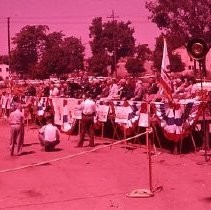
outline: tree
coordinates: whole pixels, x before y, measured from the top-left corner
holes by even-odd
[[[7,55],[1,55],[0,58],[0,64],[9,64],[9,56]]]
[[[64,65],[63,66],[61,57],[63,57],[63,54],[61,49],[61,45],[63,41],[64,34],[61,32],[55,32],[48,34],[46,37],[45,48],[43,52],[42,58],[40,62],[37,67],[36,76],[37,77],[42,78],[46,78],[50,76],[52,74],[58,74],[63,71]]]
[[[175,35],[181,38],[184,44],[188,41],[191,36],[200,36],[206,39],[209,43],[211,40],[210,35],[211,37],[211,25],[210,21],[211,11],[211,4],[209,0],[157,0],[155,1],[149,1],[146,3],[146,7],[151,14],[150,18],[152,22],[156,23],[159,28],[169,31]]]
[[[144,66],[145,62],[151,60],[152,58],[152,52],[149,48],[147,44],[140,44],[136,47],[135,48],[135,57],[129,57],[129,60],[128,58],[125,68],[126,66],[127,71],[133,75],[137,75],[142,73],[146,71],[145,67]]]
[[[133,75],[134,76],[136,76],[145,71],[143,63],[140,59],[131,57],[127,60],[125,67],[129,73]]]
[[[57,74],[55,75],[60,76],[63,74],[73,72],[74,70],[78,70],[83,68],[84,51],[85,49],[81,42],[78,38],[72,37],[68,37],[64,38],[64,34],[61,32],[54,32],[47,35],[46,34],[45,45],[42,51],[42,55],[39,62],[37,63],[36,68],[34,72],[34,76],[41,78],[46,78],[50,76],[52,74]]]
[[[108,64],[112,65],[112,69],[115,70],[115,62],[117,62],[120,57],[130,56],[134,54],[135,44],[135,40],[133,36],[134,29],[130,27],[131,22],[124,23],[123,21],[119,22],[115,21],[116,20],[103,23],[102,18],[98,17],[98,18],[93,19],[92,24],[89,28],[90,30],[90,37],[91,39],[90,44],[93,56],[90,60],[91,64],[95,63],[94,71],[98,70],[99,75],[104,73],[99,71],[104,71],[104,70]],[[97,63],[99,63],[99,67],[97,67]],[[91,65],[90,66],[92,69]]]
[[[63,54],[64,57],[63,58],[64,64],[66,61],[66,68],[64,69],[64,73],[69,73],[75,71],[73,70],[78,70],[83,69],[84,54],[85,48],[82,44],[80,39],[79,39],[72,36],[70,37],[65,38],[61,45],[61,47]]]
[[[13,39],[13,43],[15,46],[14,50],[12,50],[12,69],[15,69],[16,71],[21,72],[27,74],[33,74],[32,70],[34,70],[37,63],[40,58],[41,55],[45,44],[46,34],[47,29],[48,31],[48,27],[44,25],[32,26],[26,25],[28,26],[23,27],[20,32],[16,34],[16,35]]]
[[[100,53],[104,54],[105,50],[104,41],[103,32],[103,28],[102,17],[97,17],[92,20],[92,24],[89,28],[90,32],[89,36],[92,40],[88,43],[90,43],[91,51],[92,49],[92,54],[95,55]]]
[[[101,16],[93,19],[92,24],[89,28],[90,32],[90,34],[89,35],[92,40],[90,41],[90,45],[92,53],[92,57],[88,60],[89,64],[89,70],[96,75],[107,76],[106,70],[107,66],[107,65],[111,64],[111,60],[109,55],[108,57],[106,46],[105,48],[105,38],[103,35],[103,25]]]
[[[99,53],[98,54],[94,54],[89,60],[89,67],[91,72],[95,74],[93,75],[102,76],[107,76],[108,74],[107,70],[107,66],[111,63],[110,58],[106,53],[103,54]]]
[[[190,38],[194,37],[198,37],[203,38],[209,45],[211,42],[211,23],[210,19],[211,15],[211,5],[210,0],[158,0],[154,1],[149,1],[146,3],[146,7],[149,11],[151,13],[150,18],[152,22],[156,23],[159,28],[179,38],[180,42],[179,43],[185,46],[190,39]]]
[[[139,44],[135,49],[135,53],[138,59],[139,58],[144,64],[144,62],[148,60],[148,61],[152,59],[152,51],[149,49],[148,44]]]
[[[134,29],[130,27],[131,23],[130,21],[129,21],[125,23],[123,21],[119,22],[115,21],[110,21],[103,24],[104,29],[103,31],[104,41],[104,45],[107,50],[109,53],[113,53],[113,57],[116,56],[116,61],[118,61],[120,57],[133,56],[135,47],[135,40],[133,36],[134,30]]]
[[[170,63],[170,68],[171,72],[179,72],[184,70],[185,65],[181,60],[181,59],[180,55],[176,54],[173,53],[176,48],[175,46],[175,42],[178,43],[176,37],[169,34],[170,35],[166,35],[165,37],[167,41],[168,48],[168,52]],[[155,49],[153,53],[154,68],[158,71],[160,72],[161,68],[162,59],[163,53],[163,35],[160,35],[157,39],[156,37],[156,42]]]

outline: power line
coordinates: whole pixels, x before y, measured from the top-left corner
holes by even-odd
[[[91,14],[87,15],[79,15],[57,16],[9,16],[14,19],[14,18],[17,19],[61,19],[78,18],[86,18],[101,17],[105,17],[108,15],[106,14]],[[133,17],[146,18],[146,15],[141,15],[137,13],[122,13],[120,14],[124,17]],[[5,19],[8,17],[0,17],[0,19]]]
[[[59,24],[69,24],[76,25],[83,24],[81,25],[85,24],[88,24],[88,22],[67,22],[69,21],[65,22],[53,22],[39,21],[34,22],[28,21],[11,21],[11,23],[16,24],[30,24],[28,23],[33,24],[56,24],[54,25]]]

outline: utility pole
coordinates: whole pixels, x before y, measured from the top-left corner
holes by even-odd
[[[119,17],[117,16],[115,16],[114,11],[113,9],[112,12],[111,16],[110,16],[106,18],[111,18],[112,19],[113,27],[113,49],[114,63],[114,69],[115,77],[117,77],[117,71],[116,66],[117,62],[116,53],[116,44],[115,29],[115,19]]]
[[[8,36],[8,49],[9,63],[9,74],[11,74],[11,55],[10,40],[10,17],[7,18],[7,22]]]

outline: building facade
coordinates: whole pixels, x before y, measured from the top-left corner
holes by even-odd
[[[197,77],[201,76],[200,75],[199,63],[193,59],[192,59],[188,53],[186,48],[184,47],[183,47],[176,49],[174,52],[174,54],[177,54],[181,56],[181,59],[182,61],[185,65],[185,69],[182,73],[182,75],[187,75]],[[207,53],[206,58],[206,65],[207,77],[211,78],[211,50]]]
[[[9,69],[9,65],[4,64],[0,64],[0,77],[5,80],[7,78],[9,78],[9,72],[10,74]]]

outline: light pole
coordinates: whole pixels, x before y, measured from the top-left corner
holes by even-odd
[[[10,40],[10,17],[7,18],[7,22],[8,36],[8,49],[9,63],[9,74],[11,74],[11,55]]]
[[[114,64],[114,74],[116,78],[117,76],[117,71],[116,66],[117,62],[116,49],[116,44],[115,29],[115,18],[118,18],[118,16],[115,16],[114,11],[113,9],[112,11],[112,15],[106,18],[112,18],[112,27],[113,27],[112,31],[113,35],[112,33],[113,48],[113,52]]]

